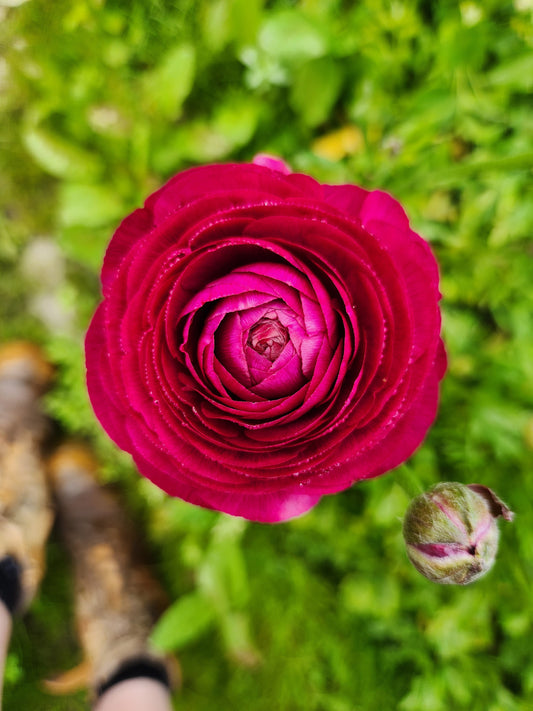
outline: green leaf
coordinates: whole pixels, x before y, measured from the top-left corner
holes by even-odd
[[[296,70],[290,96],[290,103],[296,112],[308,126],[314,127],[326,121],[334,104],[339,95],[343,79],[341,67],[329,56],[308,61]]]
[[[255,134],[262,108],[262,104],[252,97],[245,95],[231,95],[216,110],[211,120],[199,119],[184,124],[173,130],[154,152],[152,164],[156,170],[165,173],[178,169],[183,161],[208,162],[223,159],[234,150],[247,144]]]
[[[74,183],[67,183],[61,187],[59,198],[59,221],[65,227],[83,226],[88,227],[97,227],[108,224],[116,220],[124,214],[124,207],[121,197],[114,191],[113,187],[101,184],[93,185]]]
[[[203,40],[211,52],[218,52],[226,45],[229,39],[231,30],[230,23],[230,5],[228,0],[213,0],[206,3],[203,8],[202,25]]]
[[[444,684],[442,679],[436,675],[426,677],[417,676],[412,680],[409,693],[401,700],[398,706],[399,711],[443,711],[448,708],[445,698]]]
[[[167,52],[156,68],[145,75],[142,80],[142,91],[145,105],[151,112],[166,119],[175,119],[179,117],[183,103],[189,94],[193,86],[195,74],[196,55],[194,46],[189,43],[182,43]]]
[[[241,520],[222,516],[213,530],[213,537],[208,549],[202,566],[198,573],[198,584],[213,603],[219,613],[224,615],[228,609],[239,609],[244,607],[248,604],[250,595],[246,566],[241,546],[241,538],[244,532],[245,528]]]
[[[527,91],[533,88],[533,53],[527,53],[508,62],[499,65],[488,74],[486,79],[490,85],[504,88],[508,90],[512,88]]]
[[[178,169],[183,161],[202,162],[209,162],[219,160],[226,156],[231,150],[231,143],[222,135],[211,127],[207,121],[200,119],[180,126],[169,136],[167,141],[156,149],[153,155],[152,165],[157,171],[165,173]]]
[[[249,142],[256,130],[262,108],[261,103],[248,95],[230,95],[226,101],[218,108],[214,115],[212,125],[213,129],[227,140],[232,149],[245,145]]]
[[[490,648],[492,641],[492,631],[490,621],[490,611],[486,598],[483,594],[482,589],[478,587],[459,599],[454,605],[442,606],[436,611],[428,623],[425,634],[427,639],[434,647],[442,659],[458,658],[465,654],[475,653],[477,651]]]
[[[84,179],[90,181],[96,178],[103,170],[103,166],[98,158],[82,148],[74,144],[45,128],[37,126],[38,127],[29,127],[23,130],[22,137],[24,145],[32,157],[43,170],[55,177],[74,180]]]
[[[159,649],[163,651],[178,650],[200,637],[212,624],[215,618],[213,607],[205,597],[197,593],[190,593],[177,601],[165,612],[156,625],[151,636],[151,642]]]
[[[299,64],[313,58],[323,56],[327,50],[327,44],[326,37],[318,26],[304,16],[300,11],[295,9],[282,11],[272,15],[265,21],[259,32],[259,45],[267,54],[290,63]]]
[[[250,631],[250,622],[249,617],[241,612],[232,612],[223,616],[220,620],[220,626],[226,651],[238,664],[248,667],[255,667],[260,661],[260,655],[252,639]]]
[[[251,44],[255,42],[260,23],[264,0],[230,0],[230,19],[232,32],[232,36],[239,45]]]

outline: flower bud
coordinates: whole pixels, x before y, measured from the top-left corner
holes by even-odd
[[[439,484],[412,501],[404,517],[403,532],[409,558],[417,570],[431,581],[443,584],[456,584],[465,585],[474,581],[489,571],[494,562],[498,546],[499,532],[496,519],[501,516],[508,521],[513,520],[513,512],[488,488],[478,484],[464,485],[453,481]]]

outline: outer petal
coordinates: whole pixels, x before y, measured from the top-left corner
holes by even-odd
[[[124,428],[124,418],[122,404],[115,398],[116,388],[113,376],[110,371],[105,328],[105,301],[98,308],[93,317],[86,336],[87,385],[89,396],[94,412],[108,434],[118,446],[126,451],[130,451],[131,443]]]
[[[216,489],[202,488],[165,475],[159,470],[153,467],[150,461],[135,453],[134,459],[140,471],[155,484],[171,495],[181,498],[190,503],[245,518],[249,520],[264,523],[279,523],[303,515],[316,505],[322,496],[314,494],[301,494],[282,491],[261,491],[259,486],[257,494],[243,493],[224,493]]]
[[[446,355],[441,341],[432,371],[417,395],[412,401],[409,409],[400,421],[378,445],[361,452],[356,450],[339,466],[336,458],[341,458],[347,453],[336,450],[335,455],[336,462],[331,469],[326,465],[320,480],[309,482],[308,491],[324,494],[331,494],[345,489],[357,481],[378,476],[385,473],[398,466],[412,455],[421,444],[428,430],[433,423],[437,412],[439,383],[446,368]]]

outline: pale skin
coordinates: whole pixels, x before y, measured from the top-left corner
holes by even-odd
[[[120,682],[104,693],[94,708],[94,711],[172,711],[172,707],[169,692],[163,684],[149,678],[138,678]]]
[[[95,704],[94,711],[173,711],[169,690],[160,682],[147,678],[135,678],[118,683],[106,691]],[[4,604],[0,601],[0,711],[2,707],[1,689],[2,691],[5,664],[12,628],[12,618]]]

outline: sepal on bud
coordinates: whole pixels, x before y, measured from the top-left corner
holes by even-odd
[[[477,484],[466,485],[455,482],[445,482],[437,485],[411,502],[404,519],[403,532],[409,558],[417,570],[431,581],[443,584],[456,584],[465,585],[476,580],[489,571],[494,562],[498,546],[499,534],[496,518],[501,517],[510,522],[514,515],[490,488]]]

